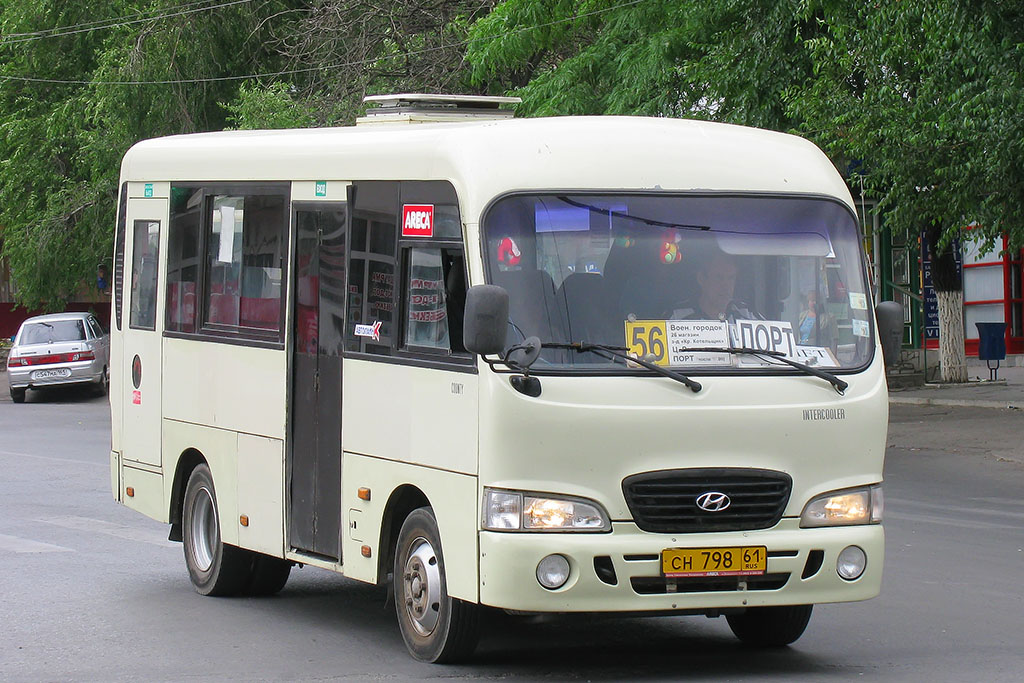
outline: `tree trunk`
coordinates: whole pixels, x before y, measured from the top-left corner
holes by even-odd
[[[942,382],[967,382],[967,374],[964,339],[962,275],[957,268],[952,241],[939,251],[943,229],[937,221],[926,227],[926,236],[931,257],[931,270],[932,282],[937,298],[939,325],[941,376]]]
[[[965,354],[963,315],[963,290],[936,291],[938,308],[941,372],[942,382],[966,382],[968,378]]]

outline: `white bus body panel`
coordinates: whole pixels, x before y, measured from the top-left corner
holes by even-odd
[[[507,377],[485,373],[482,380],[480,481],[494,487],[565,494],[596,500],[614,523],[611,534],[558,534],[481,532],[481,602],[495,607],[547,611],[642,610],[831,602],[868,599],[880,591],[885,536],[880,525],[800,530],[799,515],[812,497],[829,491],[880,482],[883,463],[888,409],[880,349],[873,364],[861,374],[846,377],[851,384],[842,397],[821,378],[806,376],[700,378],[705,386],[699,394],[668,378],[540,377],[544,392],[539,399],[528,399],[509,387]],[[783,520],[772,529],[698,534],[642,532],[633,522],[622,492],[622,480],[633,474],[667,469],[728,467],[769,469],[788,473],[794,482]],[[768,572],[791,572],[784,588],[768,591],[640,595],[630,587],[630,577],[659,577],[661,550],[674,547],[708,547],[764,544],[768,551],[799,551],[796,556],[769,558]],[[566,585],[554,593],[541,588],[533,577],[540,558],[555,552],[568,556],[575,571]],[[842,581],[835,572],[836,555],[849,544],[860,545],[868,555],[868,570],[855,582]],[[594,556],[610,556],[619,584],[613,587],[598,581],[593,568]],[[810,549],[825,550],[824,566],[808,580],[799,578]],[[831,409],[840,419],[819,421],[805,417],[804,410]],[[648,561],[628,561],[626,556],[649,556]]]
[[[119,409],[122,413],[121,436],[121,456],[127,461],[133,461],[157,466],[161,465],[160,436],[162,397],[161,325],[157,322],[155,330],[135,329],[131,326],[133,303],[131,299],[132,266],[134,245],[133,228],[135,221],[154,221],[160,224],[160,255],[166,252],[169,183],[156,183],[163,195],[149,198],[142,197],[142,183],[129,183],[125,245],[125,255],[122,344],[117,356],[119,364],[114,373],[123,377],[110,391],[117,391]],[[163,320],[166,269],[160,267],[157,276],[156,321]],[[136,357],[140,359],[141,381],[137,389],[133,382],[133,364]]]
[[[284,439],[285,423],[287,360],[284,351],[238,345],[206,342],[168,337],[164,339],[165,397],[164,416],[169,419],[203,425],[215,425],[219,428],[280,439]]]
[[[478,375],[467,373],[346,358],[343,367],[343,450],[445,470],[475,475],[477,469]]]
[[[377,542],[381,535],[381,522],[391,493],[403,485],[411,485],[423,492],[430,503],[440,529],[448,592],[453,597],[473,602],[478,600],[478,551],[479,508],[476,480],[473,476],[344,452],[343,457],[343,472],[345,511],[342,548],[345,575],[358,580],[374,583],[384,579],[378,573],[378,557],[389,550],[378,547]],[[370,488],[370,501],[359,500],[354,493],[361,487]],[[370,545],[373,555],[368,559],[361,554],[362,545]]]
[[[238,546],[277,557],[283,557],[285,549],[284,511],[285,482],[283,440],[239,433],[237,444],[236,474],[237,480],[238,516],[234,519],[238,526]],[[244,515],[247,522],[244,526],[239,519]]]

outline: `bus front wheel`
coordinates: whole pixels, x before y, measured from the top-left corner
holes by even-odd
[[[247,551],[222,543],[221,538],[216,494],[208,465],[201,463],[193,470],[188,482],[184,499],[182,524],[184,555],[191,580],[197,592],[203,595],[217,596],[236,595],[244,591],[249,583],[252,562]]]
[[[750,608],[741,614],[727,615],[727,621],[732,631],[742,642],[759,647],[782,647],[795,642],[804,632],[811,616],[813,605],[796,605],[792,606],[781,606]]]
[[[479,635],[479,606],[448,596],[444,561],[436,519],[431,508],[418,508],[407,517],[398,536],[395,555],[393,576],[396,611],[403,638],[411,654],[418,660],[438,663],[458,661],[471,655],[476,646]]]

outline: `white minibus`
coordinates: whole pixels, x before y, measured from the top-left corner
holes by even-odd
[[[371,584],[391,583],[401,633],[414,658],[452,662],[473,652],[484,608],[523,613],[630,613],[724,616],[739,639],[760,645],[788,645],[805,631],[814,604],[863,600],[879,594],[883,566],[882,475],[887,423],[887,395],[882,348],[897,350],[903,322],[898,306],[874,303],[854,206],[843,178],[815,145],[791,135],[707,122],[635,117],[512,118],[508,98],[396,95],[369,99],[379,106],[351,128],[193,134],[142,141],[127,151],[121,170],[111,339],[112,487],[116,501],[169,525],[197,592],[210,595],[268,595],[283,589],[294,564],[323,568]]]

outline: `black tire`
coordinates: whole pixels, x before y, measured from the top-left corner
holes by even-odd
[[[202,595],[217,596],[237,595],[243,593],[249,585],[252,574],[253,560],[251,552],[221,542],[217,501],[209,467],[203,462],[193,470],[187,484],[183,507],[182,527],[184,554],[190,577],[196,591]]]
[[[281,591],[287,583],[293,563],[289,561],[263,554],[253,552],[251,573],[248,585],[245,590],[245,594],[253,596],[268,596],[273,595]]]
[[[443,554],[436,520],[431,509],[424,507],[413,511],[404,521],[396,543],[393,577],[396,611],[402,636],[412,656],[421,661],[436,663],[452,663],[469,657],[475,649],[479,636],[480,611],[477,605],[452,598],[448,595]]]
[[[17,388],[10,387],[10,393],[13,403],[24,403],[26,396],[26,388]]]
[[[750,608],[741,614],[727,615],[727,620],[732,631],[743,643],[759,647],[781,647],[793,643],[804,633],[812,612],[813,605],[785,606]]]
[[[103,375],[98,383],[96,391],[98,396],[107,396],[109,392],[109,372],[106,366],[103,370]]]

